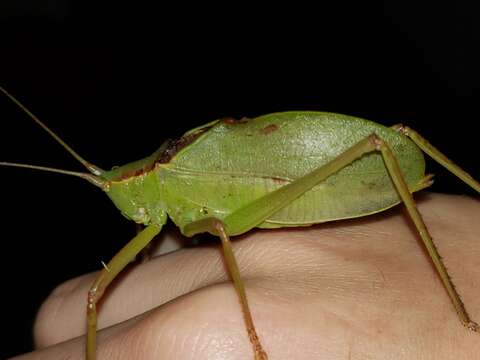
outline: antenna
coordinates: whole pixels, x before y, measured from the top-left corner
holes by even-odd
[[[102,169],[90,163],[84,159],[69,146],[57,135],[50,129],[31,112],[19,101],[2,87],[0,85],[0,90],[18,106],[32,119],[48,133],[52,137],[65,149],[76,159],[91,173],[96,176],[100,176],[105,172]],[[40,170],[59,172],[64,170],[62,170],[42,167],[38,167],[29,165],[2,162],[0,165],[32,168]],[[73,172],[64,171],[64,173],[69,173],[73,176]]]
[[[96,176],[91,174],[71,171],[54,168],[41,166],[31,165],[18,163],[6,162],[0,162],[0,166],[6,166],[31,169],[44,171],[58,173],[66,175],[74,176],[82,178],[86,180],[100,188],[105,189],[107,182]]]

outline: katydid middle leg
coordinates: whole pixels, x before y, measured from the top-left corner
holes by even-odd
[[[190,236],[203,232],[209,232],[221,238],[226,263],[236,289],[239,296],[250,340],[253,346],[256,360],[262,360],[267,359],[267,355],[263,349],[256,332],[252,316],[249,307],[244,285],[230,244],[229,235],[239,234],[249,230],[258,225],[274,213],[290,203],[317,184],[364,154],[375,150],[375,145],[372,137],[368,137],[337,157],[336,159],[287,185],[260,198],[228,215],[223,221],[215,218],[209,217],[186,225],[183,231],[185,235]]]
[[[268,357],[261,344],[255,328],[253,320],[247,298],[244,284],[240,274],[239,268],[233,252],[232,246],[228,235],[225,228],[225,224],[220,220],[212,217],[208,217],[203,221],[199,221],[189,224],[189,234],[192,234],[204,232],[209,232],[220,237],[224,256],[227,266],[230,275],[236,290],[239,297],[250,342],[253,344],[255,360],[267,360]]]

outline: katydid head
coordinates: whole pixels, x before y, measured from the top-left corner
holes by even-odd
[[[157,174],[154,170],[159,153],[160,155],[167,144],[163,144],[155,153],[148,157],[119,167],[116,167],[109,171],[104,172],[101,176],[109,184],[105,190],[109,197],[120,211],[125,217],[138,223],[145,224],[153,223],[162,224],[165,222],[165,207],[160,198]]]
[[[151,195],[152,181],[148,176],[151,172],[159,155],[163,153],[169,142],[164,144],[153,154],[150,157],[115,168],[109,171],[105,171],[85,160],[69,146],[56,134],[42,122],[21,103],[4,89],[0,86],[0,90],[18,106],[88,170],[89,173],[76,172],[49,167],[9,162],[0,162],[0,166],[6,166],[24,168],[51,172],[74,176],[82,178],[86,180],[105,191],[124,216],[138,223],[147,224],[151,222],[163,223],[165,219],[165,211],[156,204],[147,204],[146,196]]]

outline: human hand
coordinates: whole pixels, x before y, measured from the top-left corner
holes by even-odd
[[[462,326],[446,293],[404,210],[400,206],[393,210],[365,218],[322,224],[307,228],[255,231],[233,239],[234,250],[246,287],[252,313],[261,341],[271,360],[282,359],[436,359],[475,359],[480,352],[480,334],[470,332]],[[99,333],[98,359],[253,359],[253,352],[247,336],[238,298],[226,274],[219,241],[218,247],[187,248],[162,256],[154,256],[149,262],[133,267],[108,290],[99,310]],[[420,197],[419,208],[457,288],[473,320],[480,321],[480,242],[479,201],[464,197],[428,194]],[[84,359],[86,292],[97,274],[88,274],[65,283],[57,288],[42,307],[35,325],[35,338],[39,350],[15,359]]]

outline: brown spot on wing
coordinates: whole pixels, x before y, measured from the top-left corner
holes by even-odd
[[[236,123],[238,121],[234,118],[230,117],[226,117],[222,119],[221,118],[221,122],[225,123],[226,124],[232,125]]]
[[[194,140],[198,138],[201,133],[200,132],[194,134],[188,135],[175,140],[170,140],[170,143],[165,150],[159,157],[155,163],[167,163],[182,149],[191,144]]]
[[[204,127],[194,132],[175,140],[170,140],[168,145],[161,155],[160,154],[155,163],[167,163],[182,149],[186,147],[192,143],[201,135],[213,126]]]
[[[159,155],[159,156],[155,163],[168,163],[178,152],[192,143],[201,135],[212,128],[213,125],[208,127],[204,127],[194,132],[175,140],[169,140],[170,142],[163,153]],[[233,125],[245,123],[251,120],[245,117],[240,120],[237,120],[231,117],[228,117],[220,120],[221,122],[226,124]]]
[[[246,117],[244,117],[239,120],[236,119],[232,117],[227,117],[222,119],[221,118],[221,122],[226,123],[224,124],[234,125],[247,123],[250,119]]]
[[[267,135],[279,129],[278,125],[274,124],[271,124],[260,130],[264,135]]]

